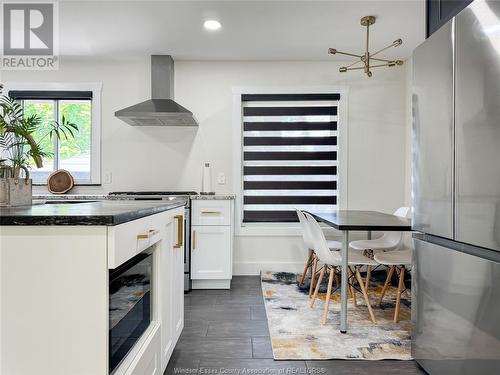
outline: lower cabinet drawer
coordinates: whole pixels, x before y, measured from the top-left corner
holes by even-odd
[[[192,225],[231,225],[232,221],[232,208],[231,210],[232,200],[192,200]]]
[[[165,218],[164,222],[168,219],[169,212],[165,212],[139,219],[115,226],[108,227],[108,269],[114,269],[141,252],[161,239],[161,232],[163,229],[160,218]]]
[[[192,249],[191,254],[191,275],[192,279],[226,279],[231,278],[232,274],[231,234],[231,226],[193,226],[192,230],[191,245]]]
[[[160,346],[160,331],[157,327],[152,335],[137,355],[133,362],[127,370],[125,375],[161,375]]]

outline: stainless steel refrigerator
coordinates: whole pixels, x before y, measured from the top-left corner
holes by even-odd
[[[500,374],[500,2],[476,0],[434,34],[415,50],[413,58],[413,190],[414,230],[421,233],[414,234],[414,265],[412,318],[413,322],[412,355],[425,370],[432,374]]]

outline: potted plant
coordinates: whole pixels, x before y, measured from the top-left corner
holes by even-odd
[[[35,134],[40,138],[51,137],[64,138],[74,137],[74,132],[78,130],[77,125],[69,121],[63,116],[61,122],[54,121],[50,123],[50,131],[40,137],[39,131],[43,123],[41,118],[38,114],[25,115],[23,106],[13,98],[6,96],[0,96],[0,154],[2,159],[9,162],[9,167],[4,163],[2,168],[3,174],[0,178],[0,205],[7,205],[11,206],[31,204],[32,195],[31,182],[29,175],[29,168],[32,162],[39,168],[43,167],[43,158],[51,155],[40,148],[40,141],[36,141]],[[25,170],[24,182],[20,178],[20,170]]]

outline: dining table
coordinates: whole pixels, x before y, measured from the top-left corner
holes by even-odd
[[[376,231],[412,231],[411,220],[407,218],[375,211],[349,210],[339,210],[328,212],[312,212],[308,211],[316,220],[334,228],[342,232],[342,243],[341,254],[342,258],[341,277],[341,297],[340,330],[341,333],[347,333],[348,328],[347,321],[348,293],[348,259],[349,237],[351,231],[365,231],[369,233],[369,237],[371,237],[371,232]]]

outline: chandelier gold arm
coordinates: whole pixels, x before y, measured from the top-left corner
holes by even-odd
[[[400,38],[389,45],[377,51],[372,54],[371,53],[371,58],[372,57],[392,47],[396,47],[401,45],[402,44],[402,40]]]
[[[392,67],[398,65],[396,61],[390,61],[389,63],[383,64],[370,65],[369,68],[385,67],[386,66]],[[342,67],[340,71],[343,72],[345,72],[351,70],[356,70],[365,69],[364,65],[363,67]],[[399,59],[398,61],[400,61]]]
[[[351,53],[339,51],[333,48],[329,48],[328,51],[328,53],[333,55],[334,54],[340,54],[344,55],[349,56],[360,58],[362,57],[362,55],[358,55]]]
[[[364,61],[360,59],[360,60],[354,62],[346,66],[341,67],[339,68],[339,72],[345,72],[349,69],[353,67],[353,66],[357,64],[362,63],[364,64],[363,67],[359,67],[356,69],[362,69],[366,66],[365,65]]]
[[[379,58],[375,58],[371,56],[370,55],[370,60],[372,60],[384,62],[389,62],[394,60],[384,59]]]
[[[364,63],[365,62],[361,59],[359,60],[358,60],[346,66],[348,68],[360,63]]]

